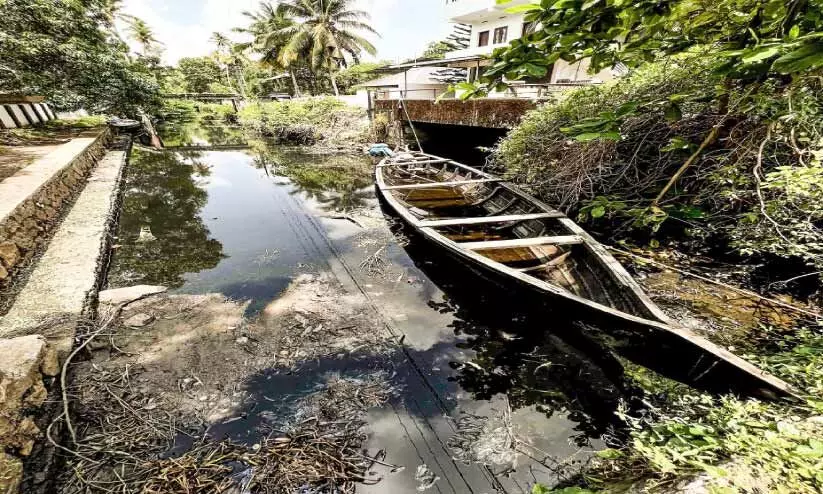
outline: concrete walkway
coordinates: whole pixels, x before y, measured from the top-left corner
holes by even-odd
[[[103,158],[92,173],[85,188],[72,209],[59,227],[47,250],[36,266],[26,285],[19,294],[7,315],[0,319],[0,338],[14,337],[29,334],[44,334],[61,354],[71,349],[77,321],[83,316],[90,298],[99,282],[107,250],[108,235],[116,214],[119,195],[119,185],[127,155],[127,151],[110,151]]]
[[[19,278],[17,274],[27,266],[29,260],[45,247],[64,211],[86,184],[86,179],[90,171],[105,152],[105,146],[109,135],[108,131],[99,129],[91,136],[77,137],[61,145],[29,164],[21,156],[18,170],[0,182],[0,313],[6,309],[13,296],[6,288],[13,287],[16,291]]]

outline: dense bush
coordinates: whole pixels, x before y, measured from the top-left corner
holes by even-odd
[[[823,337],[811,331],[800,331],[794,337],[783,337],[779,351],[771,356],[753,357],[761,367],[792,383],[807,400],[796,403],[766,403],[755,400],[744,400],[731,396],[715,397],[697,393],[681,385],[667,390],[671,397],[661,406],[652,408],[643,416],[620,415],[628,427],[630,439],[625,445],[599,452],[594,468],[586,474],[585,482],[591,488],[605,488],[609,492],[693,492],[683,487],[698,476],[705,492],[733,493],[738,492],[817,493],[823,488],[823,404],[820,399],[823,384]],[[664,383],[661,390],[671,385]]]
[[[683,57],[649,65],[616,82],[574,91],[560,101],[533,111],[500,143],[495,153],[495,162],[517,181],[531,185],[543,197],[595,226],[608,224],[614,237],[624,236],[629,229],[654,237],[652,244],[674,234],[702,238],[708,237],[745,255],[773,255],[799,259],[823,268],[823,236],[818,226],[823,222],[823,175],[821,130],[823,119],[820,81],[812,77],[781,81],[771,81],[741,89],[733,85],[726,88],[727,97],[720,101],[713,98],[721,81],[711,75],[712,60]],[[667,185],[686,162],[685,173]]]
[[[237,113],[232,105],[227,105],[216,103],[210,103],[191,100],[173,99],[164,100],[162,109],[158,112],[158,116],[163,119],[190,120],[196,118],[206,122],[223,123],[237,123]]]
[[[154,73],[155,60],[145,57],[130,58],[127,45],[117,36],[113,26],[114,7],[112,3],[100,0],[77,1],[61,0],[3,0],[0,4],[0,91],[44,95],[57,109],[68,110],[84,108],[88,111],[121,115],[133,114],[139,107],[149,111],[159,104],[159,85]]]
[[[241,110],[239,118],[242,125],[268,137],[273,137],[284,142],[305,145],[315,144],[319,141],[335,144],[347,145],[364,143],[368,135],[368,123],[364,110],[348,106],[334,98],[317,98],[301,100],[263,103],[250,105]]]

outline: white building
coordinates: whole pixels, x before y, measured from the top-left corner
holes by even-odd
[[[439,97],[454,97],[460,94],[444,94],[453,81],[435,81],[432,75],[439,71],[459,68],[466,69],[466,79],[470,82],[475,82],[484,69],[492,63],[489,57],[495,49],[507,46],[510,41],[521,37],[533,27],[525,23],[524,14],[512,14],[505,11],[509,8],[529,3],[534,0],[515,0],[499,5],[496,0],[443,0],[445,4],[443,15],[452,23],[467,26],[470,30],[468,47],[447,53],[443,60],[412,61],[387,67],[398,73],[361,85],[378,99],[435,99]],[[593,75],[588,73],[589,63],[585,60],[571,64],[559,59],[547,75],[539,79],[508,81],[508,89],[503,92],[491,92],[489,98],[522,98],[541,99],[554,93],[585,85],[601,83],[614,78],[617,74],[611,70],[605,70]]]
[[[496,49],[506,46],[512,40],[521,37],[533,27],[524,21],[524,14],[510,14],[505,11],[515,6],[531,3],[533,0],[513,0],[509,3],[499,4],[494,0],[445,0],[445,15],[450,22],[471,26],[470,47],[448,53],[445,59],[468,59],[458,65],[470,69],[469,80],[473,80],[484,65],[489,65],[482,59],[488,56]],[[589,64],[586,60],[572,64],[561,60],[554,64],[548,76],[538,81],[522,81],[514,83],[523,85],[524,90],[530,83],[542,85],[557,85],[560,90],[563,84],[576,85],[602,82],[615,78],[615,72],[608,70],[592,75],[588,73]]]
[[[435,99],[449,88],[449,82],[443,80],[439,73],[445,70],[451,70],[440,67],[413,67],[402,72],[388,75],[365,83],[360,86],[361,90],[368,90],[374,92],[377,99],[397,99],[401,98],[410,99]]]

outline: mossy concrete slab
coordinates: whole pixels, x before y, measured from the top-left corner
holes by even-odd
[[[59,352],[64,353],[71,348],[77,323],[85,313],[89,302],[94,296],[101,280],[108,248],[109,233],[113,224],[118,205],[120,182],[127,155],[127,151],[110,151],[100,160],[75,204],[58,229],[43,257],[39,260],[26,285],[19,294],[7,315],[0,320],[0,337],[11,337],[29,334],[43,334],[54,344]]]

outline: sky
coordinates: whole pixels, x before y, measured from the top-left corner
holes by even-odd
[[[231,28],[246,25],[243,11],[256,9],[261,0],[124,0],[123,11],[146,21],[153,30],[157,39],[163,43],[165,63],[175,64],[180,58],[207,55],[215,48],[208,41],[214,31],[218,31],[240,40],[239,35],[230,32]],[[419,55],[428,43],[444,38],[451,30],[443,15],[445,2],[441,0],[355,0],[357,7],[370,13],[372,17],[371,25],[381,34],[379,38],[369,37],[378,50],[377,60],[399,61]]]

